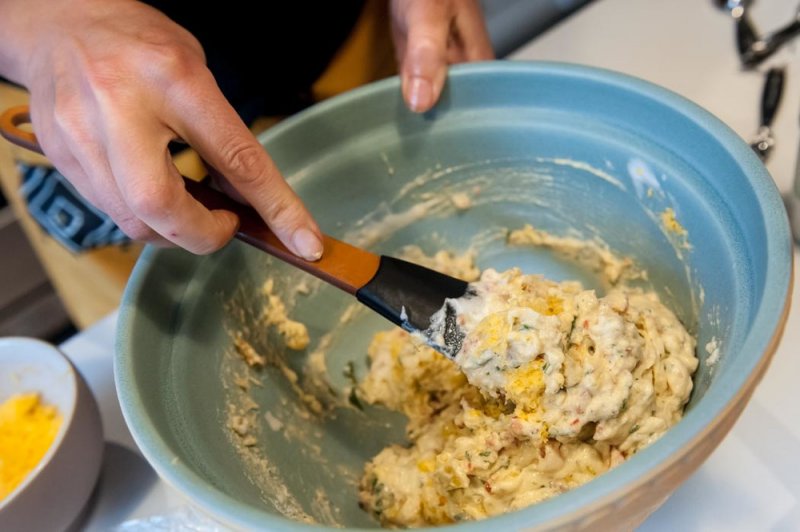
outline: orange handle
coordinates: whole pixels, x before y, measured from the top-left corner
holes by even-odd
[[[283,245],[254,209],[238,202],[205,184],[185,179],[186,188],[200,203],[210,209],[223,209],[233,212],[239,217],[240,225],[236,238],[256,247],[337,287],[353,295],[373,278],[377,272],[380,262],[380,256],[323,234],[323,255],[320,260],[313,262],[307,261],[293,254]]]
[[[380,262],[379,256],[323,234],[323,243],[324,251],[321,259],[314,262],[307,261],[291,253],[278,239],[253,208],[239,203],[209,186],[185,178],[186,188],[200,203],[210,209],[224,209],[234,213],[240,218],[240,227],[236,237],[353,295],[374,277]],[[28,106],[18,106],[8,109],[0,115],[0,135],[12,143],[35,152],[43,153],[34,132],[22,130],[19,126],[30,123],[30,114]]]
[[[32,151],[44,154],[34,133],[19,128],[20,125],[30,123],[30,114],[28,105],[23,105],[7,109],[0,117],[0,135],[12,143]]]

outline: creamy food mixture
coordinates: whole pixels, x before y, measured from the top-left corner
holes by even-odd
[[[546,245],[602,273],[607,291],[603,298],[575,282],[555,282],[514,269],[500,273],[489,269],[481,274],[470,253],[461,256],[442,251],[430,257],[414,246],[401,250],[401,257],[471,282],[470,296],[449,302],[456,310],[464,339],[454,362],[397,327],[375,335],[368,349],[370,369],[355,391],[358,401],[383,405],[406,414],[409,445],[390,445],[368,462],[359,484],[360,504],[385,526],[420,526],[476,519],[523,508],[588,482],[654,441],[679,420],[692,389],[692,375],[697,366],[694,340],[656,294],[624,285],[627,280],[646,278],[629,260],[617,258],[602,246],[573,239],[555,238],[528,226],[508,234],[509,245]],[[246,395],[246,401],[229,412],[229,426],[250,468],[267,470],[268,486],[283,485],[265,457],[257,453],[259,407]],[[305,325],[289,318],[283,301],[276,294],[271,279],[261,287],[266,300],[259,324],[274,329],[289,349],[303,349],[310,341]],[[320,402],[298,381],[298,377],[285,363],[257,351],[240,332],[232,335],[235,354],[251,369],[273,364],[281,370],[308,411],[298,410],[295,415],[323,412]],[[284,487],[274,496],[285,513],[303,521],[314,522]],[[289,433],[287,422],[267,412],[264,416],[271,430]],[[234,383],[245,392],[251,383],[243,377]],[[311,356],[325,354],[326,341]]]
[[[364,353],[347,351],[350,317],[369,312],[354,302],[334,327],[319,338],[310,337],[303,324],[291,319],[296,294],[315,294],[316,282],[297,284],[295,276],[266,281],[260,291],[266,302],[254,318],[249,311],[250,291],[233,301],[230,356],[225,356],[228,433],[248,475],[267,503],[292,520],[342,527],[350,523],[342,517],[351,506],[350,490],[360,483],[360,504],[386,526],[416,526],[479,518],[521,508],[583,484],[627,458],[657,438],[680,418],[692,385],[694,341],[655,295],[621,286],[648,276],[630,260],[613,255],[592,226],[556,236],[529,226],[511,230],[489,224],[471,239],[472,251],[503,240],[509,247],[535,246],[598,276],[604,298],[573,283],[556,283],[515,273],[484,273],[483,290],[486,309],[464,324],[465,348],[455,363],[395,327],[375,335],[369,348],[370,371],[359,383],[352,363],[346,367],[347,387],[335,390],[329,373],[328,356],[360,358]],[[457,216],[473,208],[498,203],[541,207],[568,226],[570,219],[569,204],[557,200],[563,170],[625,190],[627,186],[607,171],[573,159],[486,160],[457,166],[437,165],[415,177],[353,224],[343,239],[366,249],[385,242],[396,232],[424,219]],[[374,423],[377,438],[383,434],[386,418],[367,408],[364,416],[341,410],[359,408],[366,402],[381,404],[408,415],[408,445],[387,447],[368,463],[362,478],[347,465],[327,458],[328,425],[356,415],[359,423]],[[690,247],[687,233],[654,176],[645,181],[647,168],[628,166],[638,192],[646,211],[673,245],[679,260]],[[317,491],[310,506],[300,503],[309,495],[305,485],[294,492],[296,471],[282,454],[272,455],[267,444],[281,436],[298,459],[313,464],[345,491],[330,505]],[[441,251],[431,258],[414,246],[399,252],[400,257],[476,283],[481,275],[469,254],[459,256]],[[294,396],[283,397],[266,412],[255,399],[263,386],[275,384],[263,371],[268,367],[283,375]],[[447,236],[434,233],[424,241],[437,248],[448,246]],[[719,344],[714,338],[706,347],[712,361],[719,355]],[[289,362],[295,354],[308,359],[301,370]],[[389,176],[396,174],[387,154],[380,153]],[[514,290],[493,294],[504,281]]]
[[[410,447],[395,445],[383,450],[367,464],[360,486],[360,503],[386,526],[418,526],[481,518],[525,507],[585,483],[650,444],[680,419],[692,388],[692,375],[696,368],[695,341],[671,311],[660,302],[656,294],[624,286],[613,287],[603,298],[573,282],[554,282],[513,269],[503,273],[487,269],[472,286],[474,294],[452,302],[465,338],[454,363],[398,328],[376,335],[369,349],[370,370],[360,387],[360,396],[368,402],[382,404],[407,414]],[[475,268],[464,268],[463,262],[447,272],[473,281]]]

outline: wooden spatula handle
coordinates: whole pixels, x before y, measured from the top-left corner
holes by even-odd
[[[354,294],[374,277],[380,264],[380,257],[376,255],[323,234],[323,256],[319,261],[310,262],[296,256],[285,247],[253,209],[234,200],[204,183],[199,183],[185,178],[186,188],[197,200],[209,209],[225,209],[234,213],[240,218],[240,227],[236,235],[237,238],[328,282],[349,293]],[[18,106],[6,110],[0,117],[0,134],[10,142],[32,151],[43,153],[34,132],[24,130],[18,126],[30,123],[30,115],[28,106]]]

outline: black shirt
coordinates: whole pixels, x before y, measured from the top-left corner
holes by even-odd
[[[310,93],[312,84],[320,76],[351,31],[363,7],[364,0],[345,0],[310,2],[276,1],[248,2],[240,0],[230,0],[226,2],[209,2],[178,0],[150,0],[145,2],[155,7],[192,33],[201,42],[207,57],[208,65],[226,97],[248,123],[259,115],[288,115],[312,103]]]

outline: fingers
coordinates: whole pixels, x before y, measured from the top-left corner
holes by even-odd
[[[121,230],[131,239],[160,246],[175,245],[164,238],[145,223],[129,208],[116,185],[110,173],[94,174],[80,171],[69,175],[62,171],[72,184],[84,182],[92,183],[88,188],[91,192],[91,196],[86,195],[83,188],[76,185],[80,193],[93,205],[108,215]],[[106,178],[98,179],[101,175]]]
[[[447,65],[447,47],[452,13],[448,2],[425,2],[409,2],[403,14],[407,30],[406,43],[401,66],[401,79],[403,96],[407,104],[412,111],[421,113],[429,110],[438,99],[445,81]]]
[[[477,61],[494,59],[494,54],[489,35],[480,6],[476,0],[459,0],[460,7],[456,14],[455,23],[458,40],[458,47],[462,52],[462,61]]]
[[[322,254],[322,235],[316,223],[299,198],[287,183],[269,155],[255,138],[220,92],[209,72],[194,75],[190,82],[176,84],[169,95],[167,108],[170,118],[170,125],[178,135],[196,149],[202,158],[220,174],[256,210],[284,244],[294,253],[308,260],[318,260]]]
[[[238,224],[236,216],[226,211],[210,212],[184,190],[182,179],[172,163],[165,142],[161,143],[152,135],[140,134],[135,126],[124,131],[125,138],[119,138],[120,133],[109,128],[109,140],[105,142],[75,122],[65,131],[61,131],[58,123],[54,128],[59,148],[48,151],[53,162],[82,195],[94,205],[110,216],[121,230],[132,239],[159,245],[174,244],[198,254],[210,253],[223,246],[233,235]],[[108,144],[108,151],[102,148]]]
[[[85,134],[86,129],[77,123],[67,124],[55,117],[56,113],[42,114],[37,112],[37,106],[33,105],[32,116],[40,142],[51,163],[59,170],[75,188],[81,196],[98,209],[106,213],[123,232],[132,239],[161,245],[169,243],[134,215],[121,196],[103,154],[98,154],[99,144],[95,138]]]
[[[409,108],[416,112],[426,112],[438,101],[446,78],[448,64],[466,61],[486,60],[494,57],[493,52],[480,7],[476,0],[456,0],[442,1],[420,0],[396,0],[393,12],[394,21],[393,32],[401,74],[403,96]]]
[[[137,218],[169,241],[194,253],[207,254],[224,246],[233,236],[238,226],[238,219],[233,213],[222,210],[209,211],[188,193],[166,147],[170,137],[166,129],[160,132],[138,129],[131,116],[126,118],[131,127],[119,127],[125,120],[112,120],[106,132],[110,168],[123,200]]]
[[[105,2],[85,2],[59,11],[59,32],[47,32],[30,58],[25,81],[30,90],[36,130],[43,138],[43,147],[56,165],[84,196],[111,216],[122,230],[134,238],[152,241],[162,237],[193,252],[206,253],[219,248],[230,239],[238,223],[236,216],[226,211],[209,211],[188,194],[167,150],[168,141],[175,135],[164,118],[164,96],[176,80],[191,78],[195,70],[205,70],[203,51],[197,40],[158,11],[137,2],[120,2],[110,11]],[[188,115],[196,115],[205,111],[202,106],[188,110]]]

